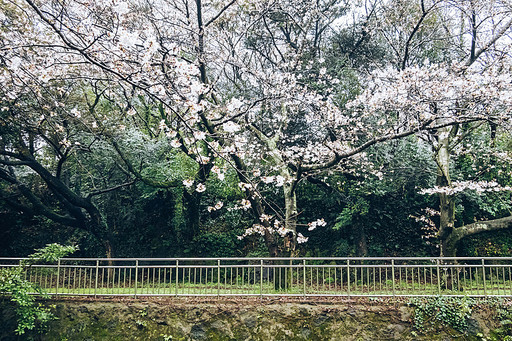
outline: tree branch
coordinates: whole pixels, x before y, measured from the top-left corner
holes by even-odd
[[[129,186],[133,184],[138,180],[136,179],[110,188],[95,191],[88,194],[87,197],[89,199],[95,196],[114,191],[123,187]]]
[[[16,186],[20,192],[30,203],[32,207],[28,207],[24,205],[16,204],[16,206],[20,209],[28,211],[45,216],[53,221],[69,226],[77,226],[80,222],[76,219],[68,215],[62,215],[55,212],[45,205],[43,203],[28,187],[21,183],[11,176],[4,170],[0,168],[0,178],[5,180]]]
[[[236,0],[233,0],[227,4],[211,19],[203,26],[206,27],[207,27],[220,17],[228,8],[236,2]]]
[[[478,59],[480,55],[486,51],[499,39],[503,36],[508,29],[512,27],[512,17],[497,33],[493,38],[486,43],[483,47],[476,51],[472,51],[471,55],[467,62],[466,61],[466,66],[470,66]]]
[[[335,165],[343,159],[345,159],[355,155],[378,143],[403,138],[409,136],[421,131],[441,128],[463,122],[451,122],[429,127],[433,120],[429,120],[422,124],[422,125],[404,132],[393,134],[389,134],[372,139],[366,142],[360,146],[344,153],[339,153],[335,152],[331,159],[323,163],[305,165],[301,166],[304,172],[326,169]],[[466,123],[483,120],[476,118],[471,118],[463,121]]]
[[[466,237],[484,232],[487,232],[499,230],[512,228],[512,216],[508,216],[506,217],[492,220],[476,222],[471,224],[466,225],[453,229],[453,231],[446,240],[446,249],[454,255],[456,250],[457,243],[462,239]]]

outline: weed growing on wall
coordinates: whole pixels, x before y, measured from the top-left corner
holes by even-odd
[[[475,300],[467,297],[432,297],[430,298],[415,298],[410,300],[408,304],[415,308],[414,315],[414,325],[416,329],[423,332],[427,332],[433,328],[437,322],[450,327],[462,333],[468,328],[468,319],[471,317],[472,309],[475,304]]]
[[[77,250],[77,246],[64,246],[57,244],[49,244],[45,247],[37,250],[18,266],[0,269],[0,296],[8,297],[16,305],[17,323],[17,327],[15,331],[18,335],[22,335],[28,330],[33,330],[37,328],[44,330],[47,324],[55,318],[50,309],[35,301],[36,299],[35,292],[44,298],[49,298],[43,289],[27,280],[25,275],[25,271],[37,262],[54,262],[63,257]]]

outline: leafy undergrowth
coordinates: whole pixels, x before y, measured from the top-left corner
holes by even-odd
[[[423,332],[430,332],[437,323],[441,323],[447,325],[457,331],[462,333],[466,331],[468,327],[468,321],[471,317],[473,307],[476,303],[474,299],[464,297],[460,298],[450,297],[444,297],[423,298],[415,298],[410,300],[408,304],[415,308],[414,315],[414,324],[415,328]]]
[[[25,334],[29,330],[39,329],[40,331],[44,331],[49,322],[55,318],[50,308],[36,301],[36,297],[31,293],[37,293],[44,298],[48,298],[47,294],[42,288],[28,280],[25,275],[25,270],[35,263],[48,262],[54,262],[60,258],[77,250],[76,246],[64,246],[57,244],[48,244],[45,248],[39,249],[27,259],[22,261],[18,266],[6,268],[0,268],[0,298],[6,298],[14,303],[17,319],[17,323],[15,333],[19,335]]]

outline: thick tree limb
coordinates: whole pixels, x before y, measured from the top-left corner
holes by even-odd
[[[25,211],[29,211],[33,213],[40,214],[56,222],[69,226],[76,226],[80,222],[76,219],[68,215],[62,215],[57,213],[49,208],[35,195],[32,192],[28,187],[21,183],[11,176],[4,170],[0,168],[0,178],[3,179],[16,186],[20,193],[27,199],[30,204],[30,206],[16,204],[17,208]]]
[[[433,130],[463,122],[466,123],[483,120],[478,118],[471,118],[458,122],[452,122],[439,124],[434,126],[429,126],[434,120],[430,120],[417,127],[399,133],[387,134],[374,138],[355,148],[343,153],[335,153],[328,161],[321,163],[305,165],[302,165],[302,170],[305,172],[326,169],[334,166],[342,160],[353,156],[364,151],[365,150],[378,143],[403,138],[425,130]],[[290,168],[295,166],[289,165]]]
[[[453,229],[449,237],[447,238],[445,243],[447,252],[447,256],[455,255],[457,243],[461,240],[466,237],[484,232],[487,232],[505,229],[512,228],[512,215],[507,217],[485,221],[481,221],[466,225]]]

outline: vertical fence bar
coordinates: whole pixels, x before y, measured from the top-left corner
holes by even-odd
[[[482,272],[483,284],[484,296],[487,297],[486,282],[485,265],[485,261],[482,257],[481,261],[482,265]]]
[[[125,291],[126,285],[126,280],[127,268],[124,268],[123,278],[122,287],[123,288],[122,293],[125,293],[126,289]],[[121,283],[120,286],[120,291],[119,291],[121,294]]]
[[[79,294],[82,288],[81,283],[82,269],[80,268],[77,270],[79,271],[78,280],[78,292]],[[46,287],[46,279],[45,281],[45,289]]]
[[[503,285],[503,293],[505,296],[505,289],[506,285],[505,280],[505,269],[506,268],[502,267],[502,271]],[[498,287],[498,295],[499,293],[500,284]]]
[[[334,291],[336,294],[337,290],[337,266],[335,266],[334,269]],[[336,262],[335,265],[337,265]]]
[[[218,258],[217,265],[218,274],[217,279],[217,296],[220,296],[220,283],[221,275],[220,277],[221,264],[221,260],[219,259]]]
[[[350,261],[351,260],[347,259],[347,288],[348,298],[350,298]]]
[[[467,272],[466,267],[466,263],[464,263],[464,267],[462,267],[462,271],[463,281],[464,282],[463,285],[463,289],[467,288],[466,275]]]
[[[60,278],[60,272],[61,260],[59,257],[58,261],[57,270],[57,278],[56,289],[56,293],[54,294],[58,295],[59,286]]]
[[[74,268],[73,271],[73,289],[77,289],[76,288],[76,274],[77,268]],[[72,290],[74,291],[76,290]]]
[[[175,296],[178,296],[178,290],[179,274],[179,262],[180,261],[176,260],[176,273],[175,290]]]
[[[395,296],[395,263],[393,258],[391,261],[392,278],[392,294],[394,298]]]
[[[22,270],[22,259],[20,259],[18,263],[19,269],[20,267],[20,273]],[[24,275],[23,276],[26,281],[27,275],[27,270],[23,271]]]
[[[140,270],[141,276],[140,274],[141,279],[140,283],[139,285],[138,277],[138,271],[136,271],[136,286],[135,295],[137,295],[139,291],[139,286],[140,284],[140,293],[143,294],[144,292],[144,281],[145,271],[144,267],[141,267]],[[148,281],[149,279],[149,267],[148,269]]]
[[[357,266],[354,266],[354,286],[356,293],[358,289],[358,270]]]
[[[440,262],[438,258],[436,261],[437,280],[438,291],[438,295],[441,295],[441,286],[440,269]]]
[[[263,268],[264,263],[263,260],[260,260],[260,299],[263,295],[263,276],[264,266]]]
[[[322,291],[324,291],[326,289],[325,284],[325,269],[326,268],[322,267]]]
[[[376,293],[376,267],[374,267],[372,268],[373,282],[373,292]]]
[[[107,273],[106,290],[106,294],[110,293],[109,292],[110,273],[113,271],[111,271],[112,269],[108,266],[110,265],[107,265]],[[109,260],[109,263],[106,264],[110,264],[111,264]],[[104,280],[103,278],[103,280],[102,283]]]
[[[509,283],[509,290],[510,290],[509,294],[512,294],[512,272],[510,267],[508,267],[508,271]]]
[[[454,285],[455,279],[454,281],[453,267],[450,267],[450,274],[451,282],[451,286],[450,290],[454,291],[452,290],[454,290]],[[452,265],[454,264],[449,264]]]
[[[98,284],[99,268],[99,260],[96,260],[96,264],[95,279],[94,298],[95,297],[96,299],[97,295]]]
[[[472,291],[475,284],[473,279],[472,272],[472,267],[471,264],[468,268],[469,278],[468,280],[470,284],[469,288],[469,292],[471,292]]]
[[[254,279],[253,283],[256,284],[257,282],[257,275],[256,266],[254,269],[253,276],[254,274]],[[261,277],[263,276],[263,272],[260,271],[260,275]]]
[[[304,296],[307,296],[306,281],[306,261],[304,258],[303,263],[303,290]]]
[[[160,268],[157,268],[153,267],[152,285],[152,289],[151,294],[154,294],[155,292],[155,284],[156,274],[156,270]]]
[[[137,298],[138,279],[139,262],[138,258],[135,262],[135,273],[134,290],[134,298]]]

